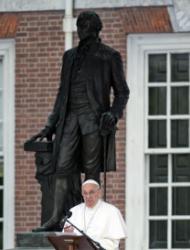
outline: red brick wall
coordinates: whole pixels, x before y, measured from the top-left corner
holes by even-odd
[[[28,231],[40,224],[40,195],[39,186],[34,178],[35,174],[35,170],[34,157],[33,153],[27,153],[23,151],[23,144],[25,140],[39,131],[43,126],[52,107],[59,82],[59,76],[63,51],[64,51],[64,33],[62,30],[62,20],[64,13],[56,11],[52,12],[33,12],[17,13],[19,23],[16,34],[16,133],[16,197],[16,232]],[[126,68],[126,45],[127,41],[126,33],[139,32],[171,32],[172,30],[166,8],[125,8],[121,9],[100,9],[96,10],[102,19],[104,28],[101,34],[102,41],[120,51],[123,58],[124,68]],[[125,214],[125,178],[126,172],[125,153],[126,131],[125,120],[125,116],[119,123],[119,129],[117,133],[117,173],[107,173],[107,200],[120,208],[123,214]],[[148,19],[152,23],[148,27]],[[75,33],[75,44],[77,43]]]
[[[64,50],[64,33],[62,30],[62,19],[64,13],[58,12],[44,12],[38,13],[25,13],[19,14],[19,24],[16,36],[16,232],[30,230],[40,224],[40,195],[39,186],[34,178],[35,174],[34,153],[27,153],[23,151],[23,142],[39,131],[43,127],[48,115],[51,110],[54,100],[56,89],[59,83],[59,73],[61,65],[62,57]]]

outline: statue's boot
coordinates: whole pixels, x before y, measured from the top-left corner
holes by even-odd
[[[35,229],[33,229],[33,232],[38,232],[53,231],[57,231],[58,227],[59,229],[59,224],[63,216],[63,214],[64,206],[68,190],[68,187],[67,178],[63,177],[57,177],[55,181],[55,186],[54,203],[53,214],[51,218],[45,223],[41,226]]]

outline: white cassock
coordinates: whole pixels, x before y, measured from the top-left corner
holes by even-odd
[[[126,238],[126,225],[122,216],[118,208],[106,202],[99,200],[95,206],[96,207],[90,208],[86,207],[84,203],[82,203],[72,208],[70,211],[72,211],[72,215],[68,220],[75,225],[81,230],[82,230],[89,236],[93,239],[101,244],[101,246],[107,250],[119,250],[119,243],[120,239]],[[80,233],[74,228],[74,232],[79,235]],[[66,226],[69,224],[65,225]]]

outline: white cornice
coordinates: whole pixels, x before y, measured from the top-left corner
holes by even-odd
[[[65,1],[67,0],[31,0],[1,0],[0,3],[0,12],[10,12],[31,11],[36,11],[57,10],[64,10],[65,8]],[[172,5],[173,0],[95,0],[75,0],[74,3],[76,9],[95,8],[108,8],[121,7],[128,6],[126,7],[137,6],[165,6]]]
[[[11,12],[30,11],[38,11],[55,10],[64,10],[65,8],[65,1],[63,0],[22,0],[1,0],[0,3],[0,12]]]
[[[77,9],[80,8],[107,8],[120,7],[124,7],[143,6],[165,6],[172,5],[173,1],[171,0],[95,0],[97,1],[91,0],[86,0],[80,1],[82,0],[76,0],[76,5],[75,5]]]
[[[170,16],[174,31],[177,32],[189,32],[190,30],[190,1],[188,0],[173,0],[174,6],[175,7],[170,7],[168,8]]]

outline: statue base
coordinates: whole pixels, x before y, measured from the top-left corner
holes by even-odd
[[[49,235],[49,232],[41,232],[39,233],[28,232],[24,233],[18,233],[16,237],[16,248],[12,249],[6,249],[9,250],[27,250],[52,250],[54,249],[48,240],[47,235]]]
[[[17,248],[7,249],[5,250],[54,250],[54,248],[43,248],[39,247],[35,248],[31,248],[27,247],[28,248],[24,247],[15,247]]]

